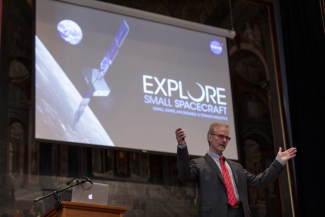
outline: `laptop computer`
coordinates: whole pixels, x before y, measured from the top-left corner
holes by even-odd
[[[87,182],[80,185],[74,186],[72,189],[72,195],[71,202],[75,202],[93,204],[104,205],[108,205],[108,195],[109,185],[107,184],[95,183],[94,182],[92,187],[91,188],[91,183]],[[87,189],[89,190],[84,190]]]

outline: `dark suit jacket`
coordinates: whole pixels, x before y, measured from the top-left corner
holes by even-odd
[[[208,154],[202,157],[189,161],[189,157],[187,147],[182,149],[178,148],[177,155],[178,176],[181,181],[186,182],[198,182],[200,195],[199,214],[200,217],[227,217],[228,213],[228,202],[226,188],[224,184],[222,174],[218,166],[210,155]],[[258,188],[263,188],[276,179],[277,176],[285,167],[276,160],[262,173],[258,175],[253,175],[246,170],[238,163],[226,159],[232,170],[240,198],[243,206],[245,217],[250,217],[251,215],[249,208],[247,192],[247,186]]]

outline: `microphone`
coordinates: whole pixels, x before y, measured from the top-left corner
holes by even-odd
[[[71,179],[70,181],[66,182],[66,185],[70,185],[75,179],[77,183],[81,183],[88,182],[92,184],[93,184],[93,183],[90,178],[89,178],[85,176],[82,177],[85,178],[85,181],[81,181],[76,179],[76,178]]]
[[[90,182],[89,183],[93,184],[93,183],[90,178],[86,177],[86,181]]]
[[[73,178],[73,179],[67,182],[66,181],[66,185],[70,185],[76,178]]]

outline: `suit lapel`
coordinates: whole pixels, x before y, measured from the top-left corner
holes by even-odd
[[[222,181],[223,182],[224,182],[222,174],[218,166],[212,157],[208,154],[206,154],[204,158],[205,158],[208,163],[214,170]]]
[[[234,177],[236,186],[238,186],[238,176],[236,171],[236,167],[234,165],[232,161],[228,161],[225,157],[224,159],[226,160],[230,167],[232,171],[232,173]]]

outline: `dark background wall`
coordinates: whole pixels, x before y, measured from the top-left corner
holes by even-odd
[[[298,155],[295,160],[295,178],[297,193],[299,212],[299,216],[325,216],[325,171],[324,167],[325,163],[325,146],[324,142],[325,128],[325,45],[324,18],[324,4],[322,15],[319,1],[313,1],[301,0],[299,1],[280,1],[285,55],[288,96],[292,134],[292,144],[298,148]]]

